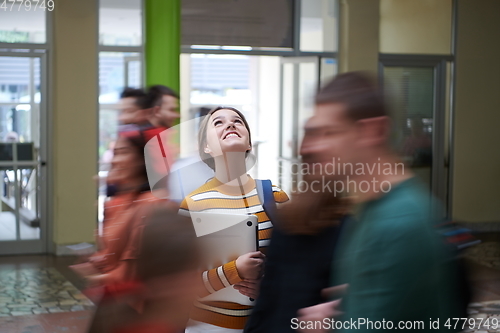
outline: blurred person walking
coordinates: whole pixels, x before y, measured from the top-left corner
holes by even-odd
[[[101,286],[106,284],[133,280],[137,262],[137,252],[140,235],[144,226],[144,220],[156,206],[166,205],[166,200],[157,199],[152,193],[148,183],[144,157],[144,148],[145,144],[143,136],[137,131],[122,132],[115,145],[113,157],[109,174],[109,181],[116,185],[118,191],[113,198],[105,203],[104,216],[104,224],[102,236],[98,240],[101,249],[90,257],[88,263],[95,272],[87,277],[90,285]]]
[[[179,106],[178,102],[179,98],[178,94],[170,88],[163,85],[154,85],[149,87],[143,102],[144,111],[146,115],[147,123],[141,127],[141,130],[146,142],[151,142],[145,146],[145,157],[147,160],[147,166],[150,184],[151,188],[155,190],[157,195],[162,198],[168,198],[167,180],[179,151],[178,145],[174,143],[174,138],[177,132],[173,127],[175,120],[179,118],[178,108]]]
[[[121,125],[118,131],[123,132],[138,130],[144,141],[148,143],[151,139],[155,138],[156,140],[153,145],[145,145],[146,152],[144,156],[148,159],[148,172],[158,175],[162,175],[164,179],[151,185],[152,189],[156,190],[156,195],[161,198],[168,198],[168,193],[166,183],[166,179],[178,153],[178,148],[173,144],[171,137],[175,134],[166,132],[166,130],[172,127],[176,119],[179,118],[178,109],[178,101],[179,97],[177,93],[168,87],[161,85],[153,85],[145,93],[143,89],[125,88],[122,94],[119,103],[119,120]],[[108,178],[107,182],[108,186],[107,190],[108,196],[112,196],[118,189]]]
[[[265,270],[256,304],[245,328],[245,333],[276,332],[295,332],[291,325],[292,319],[296,317],[298,310],[302,308],[312,306],[327,300],[322,294],[322,290],[330,286],[331,264],[340,228],[343,223],[349,207],[349,201],[330,192],[315,191],[314,186],[320,175],[313,172],[308,172],[313,166],[308,159],[308,155],[301,153],[303,163],[297,172],[303,176],[301,187],[308,189],[302,192],[298,187],[293,193],[289,202],[282,204],[271,219],[275,221],[269,249],[266,258]],[[306,134],[300,147],[307,147],[311,138]]]
[[[354,218],[343,230],[333,265],[332,285],[349,284],[342,299],[299,310],[299,317],[291,326],[302,332],[327,332],[329,327],[306,325],[332,317],[344,325],[339,331],[352,329],[358,332],[375,332],[383,322],[389,322],[397,328],[400,323],[422,323],[423,327],[412,326],[410,330],[443,331],[447,319],[464,317],[462,302],[457,284],[457,271],[450,254],[434,227],[442,220],[439,205],[429,192],[410,171],[405,169],[400,159],[389,147],[390,122],[380,92],[369,76],[363,73],[355,72],[338,75],[333,81],[323,87],[316,97],[315,113],[305,128],[306,135],[314,139],[301,151],[324,170],[330,170],[325,177],[334,193],[347,192],[357,196]],[[372,324],[356,325],[360,319]],[[430,325],[439,319],[438,327]]]
[[[180,117],[178,112],[179,106],[179,97],[177,93],[170,88],[163,85],[154,85],[148,88],[144,103],[145,107],[150,109],[147,113],[147,119],[153,127],[162,128],[169,128],[173,126],[176,119]]]
[[[241,294],[254,299],[258,297],[258,289],[264,263],[264,254],[268,247],[273,226],[259,199],[256,182],[247,174],[246,159],[252,148],[250,128],[243,114],[236,109],[228,107],[217,107],[209,112],[200,127],[198,139],[200,158],[215,171],[215,177],[187,196],[181,204],[180,214],[189,216],[191,212],[221,212],[229,214],[241,214],[256,215],[258,219],[258,251],[242,255],[236,259],[201,274],[199,278],[204,280],[205,289],[202,298],[227,286],[234,286]],[[195,304],[186,333],[211,332],[242,332],[253,306],[229,302],[198,300]],[[287,201],[289,197],[276,186],[272,186],[272,200],[279,203]]]
[[[118,104],[118,133],[123,132],[137,131],[142,128],[151,126],[147,118],[147,114],[144,106],[146,95],[143,89],[139,89],[127,87],[121,92]],[[118,191],[117,185],[113,183],[112,178],[108,171],[108,175],[106,178],[106,197],[113,197]],[[110,153],[108,151],[107,157],[110,161],[113,157],[114,148]]]
[[[149,126],[148,116],[144,106],[144,102],[146,97],[146,94],[143,89],[137,89],[128,87],[123,90],[120,96],[120,99],[118,103],[118,107],[119,113],[118,118],[120,125],[126,125]]]
[[[121,95],[118,104],[119,114],[118,119],[121,125],[136,125],[141,130],[145,131],[156,128],[164,130],[173,126],[175,120],[179,118],[178,107],[178,103],[179,97],[177,93],[168,87],[161,85],[152,85],[146,92],[142,89],[129,88],[125,88]],[[155,132],[146,136],[146,142],[157,133]],[[125,131],[131,127],[125,127]]]
[[[145,223],[144,229],[137,245],[138,249],[137,265],[135,267],[135,280],[107,285],[104,295],[99,304],[88,332],[93,333],[178,333],[183,332],[189,317],[189,311],[200,287],[197,268],[200,261],[200,253],[192,225],[174,211],[163,208],[155,208]]]

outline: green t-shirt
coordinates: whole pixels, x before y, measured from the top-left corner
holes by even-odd
[[[343,326],[359,332],[376,332],[384,331],[384,327],[377,326],[386,321],[385,330],[391,330],[388,321],[392,322],[394,330],[402,323],[412,326],[415,331],[423,332],[440,331],[430,324],[438,319],[442,330],[447,318],[457,315],[457,302],[454,293],[455,272],[452,267],[449,252],[433,226],[440,222],[440,212],[438,203],[414,177],[393,186],[388,193],[377,199],[366,203],[359,207],[355,216],[345,225],[335,257],[333,271],[333,285],[348,283],[349,287],[342,303],[344,314],[340,321],[359,322],[367,321],[365,325],[351,326]]]

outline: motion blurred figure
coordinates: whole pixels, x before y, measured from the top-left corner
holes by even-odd
[[[455,267],[450,267],[450,255],[434,228],[441,218],[437,202],[419,182],[409,170],[398,168],[402,161],[389,149],[390,122],[380,92],[367,75],[357,72],[340,74],[332,81],[322,88],[316,97],[316,106],[314,115],[306,125],[305,132],[311,141],[301,151],[313,161],[325,167],[335,159],[336,173],[329,173],[329,180],[338,181],[331,186],[338,186],[357,197],[354,218],[343,230],[335,256],[333,267],[332,285],[349,284],[342,299],[300,310],[298,320],[304,323],[331,317],[341,321],[364,319],[373,322],[391,321],[395,327],[401,322],[423,322],[427,331],[437,329],[429,327],[430,320],[441,319],[438,331],[442,330],[447,318],[465,317],[460,308]],[[378,330],[373,326],[343,327],[358,332],[374,332]],[[302,329],[303,332],[326,332],[322,329]],[[350,162],[355,168],[342,168]],[[365,171],[359,170],[363,165]]]
[[[135,279],[127,282],[111,284],[106,287],[103,298],[99,304],[88,333],[178,333],[183,332],[189,315],[190,308],[200,287],[197,268],[200,261],[200,255],[196,241],[196,236],[191,223],[178,216],[177,212],[168,210],[164,208],[158,208],[151,212],[151,217],[146,221],[138,247],[137,264],[135,270]]]
[[[146,95],[143,89],[125,88],[121,95],[118,104],[119,115],[118,118],[120,125],[131,125],[144,126],[149,124],[148,117],[144,103]]]
[[[176,134],[172,126],[179,117],[178,108],[179,106],[178,101],[179,97],[177,93],[168,87],[161,85],[155,85],[148,88],[146,95],[143,100],[143,106],[147,121],[141,127],[141,132],[147,142],[152,141],[145,146],[145,157],[147,160],[147,166],[150,186],[160,198],[165,198],[169,197],[167,186],[167,180],[174,162],[179,150],[173,139]]]
[[[174,133],[165,131],[171,127],[179,116],[178,111],[178,94],[168,87],[161,85],[153,85],[145,92],[141,89],[126,88],[121,95],[119,103],[120,115],[119,113],[120,128],[120,132],[124,132],[138,130],[146,144],[154,138],[156,140],[154,145],[145,145],[146,152],[144,156],[147,160],[148,172],[156,175],[160,175],[165,178],[150,185],[152,189],[156,190],[155,195],[161,198],[168,198],[168,193],[166,183],[166,178],[178,152],[178,148],[172,142],[172,137]],[[107,190],[108,196],[113,196],[119,189],[117,184],[115,184],[108,179],[107,182],[108,185]]]
[[[311,185],[322,176],[318,173],[306,172],[306,167],[313,167],[308,155],[302,153],[303,169],[297,172],[303,175],[303,181],[308,184],[306,191],[302,192],[298,190],[292,193],[291,200],[279,206],[275,217],[270,217],[275,221],[269,249],[266,259],[265,271],[256,305],[245,328],[245,333],[270,332],[295,332],[290,324],[299,309],[317,304],[328,300],[321,293],[323,289],[330,286],[331,265],[340,227],[349,206],[349,201],[331,192],[314,191]],[[310,143],[310,137],[306,135],[303,140],[302,147],[307,147]]]
[[[147,112],[147,119],[151,125],[158,128],[162,127],[165,128],[169,128],[173,126],[176,119],[180,117],[178,112],[179,104],[179,97],[177,93],[170,88],[163,85],[154,85],[149,87],[145,98],[144,106],[150,109]]]
[[[88,264],[95,270],[87,278],[90,284],[96,286],[101,286],[105,284],[134,280],[137,261],[137,251],[141,233],[144,226],[144,217],[148,216],[156,206],[163,206],[167,201],[157,199],[151,192],[148,182],[144,159],[144,139],[138,131],[122,132],[115,145],[113,157],[108,177],[110,182],[116,185],[119,190],[110,201],[105,202],[103,235],[99,238],[100,250],[91,256]]]

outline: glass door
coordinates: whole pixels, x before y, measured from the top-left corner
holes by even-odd
[[[281,102],[280,125],[279,173],[279,178],[280,186],[288,193],[295,191],[301,179],[296,169],[300,160],[300,145],[302,141],[304,133],[303,127],[308,118],[312,117],[314,110],[314,98],[321,84],[331,79],[337,73],[337,64],[335,58],[322,57],[316,56],[314,57],[283,57],[281,61]]]
[[[44,165],[46,145],[42,139],[42,130],[46,124],[43,103],[45,103],[43,78],[45,77],[44,64],[45,57],[43,53],[38,56],[28,56],[20,54],[9,54],[0,57],[0,173],[2,181],[0,185],[0,255],[30,253],[41,253],[46,251],[45,207],[46,194],[44,195],[46,175]]]
[[[381,66],[380,75],[392,115],[394,126],[393,134],[391,140],[393,147],[404,159],[407,165],[429,188],[442,202],[446,204],[446,185],[445,144],[446,118],[447,65],[445,61],[438,58],[393,56],[386,58],[381,57]]]

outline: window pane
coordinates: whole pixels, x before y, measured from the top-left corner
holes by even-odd
[[[46,12],[42,10],[34,10],[26,11],[23,4],[19,12],[16,7],[19,7],[19,1],[12,11],[8,11],[0,10],[0,42],[15,43],[46,43]]]
[[[385,67],[384,72],[384,88],[389,97],[389,103],[395,128],[391,140],[395,149],[400,152],[404,160],[418,176],[431,186],[432,161],[433,153],[432,148],[434,125],[434,67]]]
[[[116,138],[118,127],[118,117],[117,104],[121,93],[125,87],[141,88],[141,75],[142,75],[140,58],[138,53],[105,52],[101,52],[99,56],[99,78],[100,90],[99,101],[100,105],[99,120],[100,135],[99,146],[99,157],[102,162],[103,155]],[[104,170],[107,165],[101,165]]]
[[[332,80],[333,78],[337,73],[337,60],[333,58],[321,58],[320,69],[320,84],[322,85],[326,84]]]
[[[337,51],[337,15],[334,0],[307,0],[301,2],[300,40],[300,47],[301,51],[328,52],[332,52]]]
[[[142,44],[142,4],[141,0],[101,0],[99,14],[99,44],[104,45],[133,46],[137,46]]]
[[[293,150],[294,146],[293,133],[292,129],[294,128],[294,123],[293,119],[294,107],[295,100],[294,99],[294,65],[291,63],[287,63],[283,65],[283,93],[282,120],[282,128],[283,128],[281,141],[282,143],[282,157],[293,158]]]
[[[118,102],[120,93],[126,86],[138,88],[141,86],[141,74],[140,58],[138,53],[106,52],[101,52],[99,58],[99,81],[100,89],[99,102],[102,104],[113,104]]]
[[[99,146],[100,170],[107,170],[109,167],[110,160],[106,155],[108,150],[112,151],[113,144],[117,137],[118,131],[118,110],[110,108],[101,108],[100,111],[99,132],[100,142]]]
[[[0,57],[0,102],[15,103],[31,103],[31,96],[33,95],[35,104],[40,102],[40,62],[38,58],[12,57]],[[34,91],[30,91],[31,83]],[[29,80],[33,77],[33,83]]]

